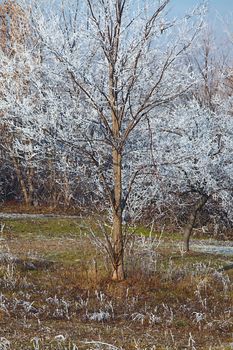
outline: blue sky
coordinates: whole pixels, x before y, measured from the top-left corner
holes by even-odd
[[[233,0],[208,0],[208,6],[209,10],[208,17],[209,26],[213,31],[214,35],[218,40],[218,42],[225,46],[226,41],[229,31],[233,31],[232,23],[233,15]],[[170,4],[168,6],[170,10],[170,14],[174,17],[180,17],[193,8],[204,1],[198,0],[170,0]]]
[[[233,13],[233,0],[209,0],[209,6],[211,14],[211,17],[215,15],[217,13],[223,16],[228,15],[230,14],[228,13]],[[180,15],[181,14],[188,10],[188,9],[193,7],[199,3],[201,2],[197,0],[171,0],[170,6],[173,13],[173,11]]]

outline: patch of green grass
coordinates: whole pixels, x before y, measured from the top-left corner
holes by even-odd
[[[85,218],[62,218],[60,217],[56,218],[52,217],[50,218],[41,218],[33,219],[29,218],[11,219],[2,220],[5,224],[4,233],[9,236],[15,236],[23,238],[33,237],[34,238],[39,236],[49,238],[63,237],[64,236],[69,237],[89,234],[93,230],[97,235],[101,234],[101,230],[95,217]],[[157,239],[161,238],[164,242],[174,242],[182,240],[182,232],[165,232],[161,233],[155,231],[151,231],[151,227],[139,225],[139,226],[128,228],[130,234],[147,237],[157,238]],[[106,229],[110,232],[109,226]]]
[[[41,218],[39,219],[18,219],[4,220],[5,226],[4,233],[8,235],[18,236],[22,238],[43,236],[48,238],[51,237],[74,236],[78,236],[81,234],[88,234],[88,228],[91,223],[80,219],[62,218]]]
[[[140,226],[136,226],[136,227],[129,228],[129,232],[134,234],[136,235],[148,237],[156,238],[160,238],[164,240],[182,240],[182,233],[180,232],[164,232],[162,233],[151,230],[151,227]]]

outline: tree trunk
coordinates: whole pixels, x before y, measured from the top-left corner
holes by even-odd
[[[29,167],[27,171],[27,175],[28,191],[28,201],[29,201],[28,205],[34,205],[34,200],[33,196],[34,192],[33,182],[34,172],[33,168]]]
[[[207,195],[203,195],[197,202],[192,210],[187,223],[184,229],[184,237],[183,235],[184,243],[184,247],[186,252],[188,252],[190,249],[190,239],[196,219],[198,211],[200,211],[204,206],[208,200],[209,197]]]
[[[67,210],[70,206],[71,198],[71,192],[69,180],[67,172],[65,171],[63,179],[65,180],[63,180],[64,186],[63,184],[64,200],[64,206]]]
[[[109,96],[111,107],[112,130],[114,139],[114,143],[112,147],[113,169],[113,191],[114,195],[112,199],[113,219],[112,236],[113,234],[113,255],[112,259],[113,265],[113,272],[112,279],[118,281],[125,280],[124,263],[124,245],[122,231],[122,163],[122,154],[121,146],[119,143],[121,136],[121,123],[118,112],[117,93],[117,81],[115,81],[114,64],[110,64],[109,69]],[[112,62],[117,62],[117,57],[115,53],[117,52],[118,42],[119,36],[114,45]]]
[[[122,200],[122,181],[121,154],[115,149],[113,149],[113,161],[114,183],[114,197],[113,220],[113,272],[112,279],[119,281],[125,279],[124,264],[124,245],[122,231],[122,206],[121,208]]]
[[[114,244],[113,249],[114,247],[114,253],[113,270],[112,279],[116,281],[120,281],[125,279],[124,264],[124,253],[123,255],[124,249],[123,245],[122,232],[122,219],[121,215],[115,214],[114,213],[113,222],[113,238]]]
[[[29,206],[31,203],[30,193],[28,193],[27,187],[23,177],[23,175],[21,171],[19,163],[16,157],[13,157],[13,162],[16,174],[20,185],[21,191],[23,195],[24,202],[26,206]]]

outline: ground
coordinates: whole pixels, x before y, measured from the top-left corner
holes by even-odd
[[[63,218],[47,218],[21,220],[3,219],[5,225],[1,239],[0,289],[0,349],[44,350],[111,349],[137,350],[188,349],[232,349],[232,337],[233,329],[232,308],[233,292],[232,288],[233,270],[222,271],[222,267],[229,264],[229,257],[200,253],[185,254],[177,245],[178,236],[173,243],[172,235],[161,237],[152,231],[151,237],[146,230],[137,229],[130,239],[126,254],[127,280],[119,283],[110,280],[109,260],[103,250],[99,247],[101,236],[96,227],[93,219]],[[89,235],[91,231],[95,232],[98,240]]]

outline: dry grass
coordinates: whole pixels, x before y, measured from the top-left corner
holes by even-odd
[[[161,248],[156,240],[137,238],[130,243],[127,253],[127,265],[128,277],[126,281],[117,284],[110,280],[107,257],[101,254],[83,230],[72,231],[76,224],[62,223],[62,230],[58,229],[56,237],[56,230],[60,225],[51,219],[50,223],[27,222],[27,229],[20,231],[16,223],[7,222],[1,243],[2,256],[0,270],[0,349],[26,350],[65,349],[75,350],[74,343],[80,349],[123,349],[127,350],[178,349],[229,349],[232,341],[232,301],[233,297],[232,286],[232,269],[225,273],[217,271],[221,265],[228,263],[226,258],[196,253],[184,255],[165,247]],[[10,346],[4,344],[3,336],[10,342]]]

